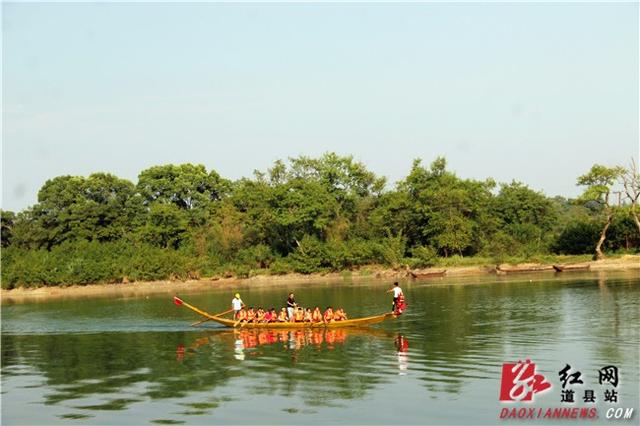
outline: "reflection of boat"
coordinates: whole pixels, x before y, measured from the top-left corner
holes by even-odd
[[[398,361],[399,375],[406,375],[408,368],[408,351],[409,345],[408,341],[402,334],[398,334],[395,340]]]
[[[415,271],[409,271],[408,274],[411,278],[416,279],[422,279],[429,278],[442,277],[446,274],[447,270],[446,269],[444,270],[440,270],[430,271],[428,270],[423,272]]]
[[[576,271],[583,271],[590,270],[590,264],[566,264],[564,265],[553,265],[553,268],[557,271],[555,272]]]
[[[174,297],[174,303],[177,305],[182,305],[190,309],[208,319],[219,323],[228,327],[253,328],[276,329],[309,328],[330,328],[357,327],[366,326],[382,322],[388,319],[396,318],[396,315],[392,313],[387,313],[379,315],[367,317],[324,323],[288,322],[254,323],[246,323],[238,324],[237,321],[216,316],[206,312],[185,302],[178,297]]]
[[[248,349],[260,346],[277,344],[279,343],[284,345],[289,349],[297,350],[307,346],[313,346],[320,347],[324,342],[327,346],[327,349],[333,349],[333,344],[341,344],[345,342],[349,334],[346,329],[329,329],[313,328],[315,329],[279,330],[249,329],[234,330],[235,338],[242,341],[244,349]]]
[[[338,345],[344,344],[349,337],[358,336],[374,336],[380,338],[393,338],[393,334],[383,330],[366,327],[362,328],[351,327],[334,329],[330,328],[282,329],[277,330],[271,329],[222,329],[217,331],[211,330],[206,335],[195,340],[187,351],[183,344],[179,344],[176,350],[178,361],[182,361],[185,355],[194,353],[199,347],[211,344],[213,339],[218,340],[234,348],[234,357],[239,360],[245,360],[245,354],[255,355],[255,352],[246,352],[259,347],[273,345],[282,347],[288,350],[299,350],[305,347],[313,347],[317,349],[332,350]],[[407,352],[408,344],[405,339],[399,347],[398,352]]]

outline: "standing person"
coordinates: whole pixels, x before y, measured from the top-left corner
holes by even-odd
[[[393,297],[392,312],[396,312],[396,311],[398,300],[403,293],[401,287],[400,289],[399,284],[398,282],[394,282],[394,287],[388,290],[387,293],[393,293]]]
[[[240,293],[236,293],[234,298],[232,300],[231,305],[232,303],[232,308],[234,312],[234,319],[238,320],[238,315],[241,309],[245,307],[244,303],[243,302],[240,297]]]
[[[294,292],[290,292],[288,298],[286,302],[287,312],[289,321],[293,322],[295,309],[297,305],[294,298]]]

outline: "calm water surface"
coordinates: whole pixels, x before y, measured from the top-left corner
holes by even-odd
[[[199,319],[187,309],[175,307],[167,295],[144,298],[82,299],[2,305],[2,424],[500,424],[500,409],[515,406],[498,402],[502,362],[530,359],[553,386],[527,407],[597,407],[599,416],[590,424],[609,424],[603,415],[609,407],[635,408],[634,418],[624,424],[638,424],[640,321],[640,273],[602,273],[529,274],[515,277],[479,277],[402,283],[410,309],[401,318],[366,329],[307,332],[281,332],[227,331],[210,324],[194,329],[188,325]],[[352,317],[376,314],[389,308],[389,297],[383,293],[390,284],[372,280],[354,283],[240,287],[245,303],[279,308],[290,288],[295,290],[299,304],[343,306]],[[213,312],[225,311],[234,291],[213,289],[205,294],[183,294],[184,300]],[[619,403],[602,402],[604,387],[598,383],[598,369],[611,364],[619,367]],[[567,364],[581,373],[584,384],[575,386],[577,403],[561,403],[559,371]],[[584,389],[594,389],[598,401],[595,405],[582,402]]]

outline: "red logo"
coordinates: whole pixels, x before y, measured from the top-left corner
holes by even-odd
[[[544,376],[535,372],[536,365],[529,360],[524,362],[520,361],[516,363],[504,363],[502,369],[502,375],[500,395],[500,401],[504,401],[508,402],[515,401],[533,401],[533,395],[547,390],[551,387],[551,383],[547,382]]]

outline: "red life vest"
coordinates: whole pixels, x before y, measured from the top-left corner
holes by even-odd
[[[401,315],[406,308],[407,306],[405,302],[404,296],[402,292],[398,298],[396,302],[396,307],[395,314],[397,315]]]

